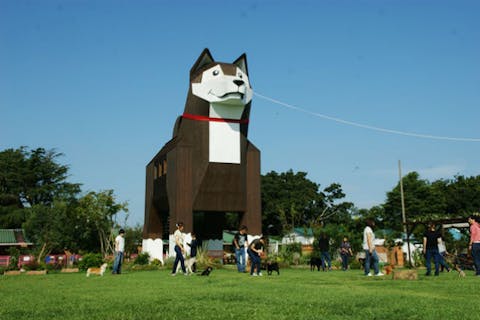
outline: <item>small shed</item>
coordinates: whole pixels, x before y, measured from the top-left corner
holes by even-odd
[[[9,248],[13,247],[22,248],[26,248],[33,245],[26,237],[24,229],[0,229],[0,254],[4,255],[8,253]]]
[[[311,228],[302,228],[298,227],[300,228],[294,228],[294,230],[288,234],[283,237],[281,243],[284,244],[300,243],[304,246],[309,246],[313,245],[314,240],[314,236],[313,231]]]

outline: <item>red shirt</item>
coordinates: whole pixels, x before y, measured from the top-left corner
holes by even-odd
[[[476,222],[474,222],[470,227],[470,235],[471,243],[479,242],[480,244],[480,224]]]

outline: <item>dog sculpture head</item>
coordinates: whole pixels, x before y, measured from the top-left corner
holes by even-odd
[[[246,57],[244,53],[232,63],[215,62],[208,49],[204,49],[190,71],[190,85],[183,115],[177,118],[172,137],[182,139],[185,143],[198,144],[207,144],[199,141],[199,137],[207,137],[208,147],[203,149],[209,152],[209,162],[216,163],[240,164],[245,156],[245,151],[241,151],[242,145],[241,140],[246,138],[248,134],[248,127],[251,103],[253,93],[249,79]]]
[[[215,62],[208,49],[205,49],[197,60],[190,72],[191,91],[194,95],[210,103],[217,104],[225,104],[243,106],[247,105],[252,100],[252,91],[249,80],[247,66],[246,55],[243,54],[231,64]]]

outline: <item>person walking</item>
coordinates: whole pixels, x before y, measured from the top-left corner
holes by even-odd
[[[247,247],[248,246],[247,235],[248,230],[246,226],[242,225],[239,229],[239,231],[234,237],[233,242],[237,267],[238,272],[242,272],[242,273],[246,271],[246,260],[245,247]]]
[[[440,271],[442,272],[446,269],[449,273],[451,270],[446,260],[448,253],[446,249],[446,247],[445,243],[442,238],[438,243],[439,259]]]
[[[350,256],[353,256],[353,251],[352,253],[351,245],[348,240],[348,237],[344,236],[340,248],[340,253],[342,261],[342,270],[344,271],[348,270],[348,260]]]
[[[470,224],[470,234],[469,249],[471,252],[474,262],[476,272],[476,276],[480,276],[480,224],[478,221],[478,217],[472,216],[471,215],[468,219],[468,223]]]
[[[182,271],[185,275],[187,275],[184,262],[184,257],[183,255],[185,251],[184,244],[184,236],[183,232],[184,226],[183,222],[178,222],[176,225],[177,228],[174,234],[175,247],[174,248],[176,255],[171,275],[174,276],[176,275],[177,267],[179,262],[180,262]]]
[[[112,274],[120,274],[121,272],[121,268],[122,264],[125,245],[125,241],[124,236],[125,232],[124,229],[119,229],[119,233],[115,239],[114,247],[115,251],[115,257],[114,261]]]
[[[426,276],[431,276],[431,261],[433,258],[435,270],[435,276],[439,276],[440,256],[438,246],[441,241],[441,237],[440,233],[436,229],[435,224],[430,223],[427,229],[424,234],[423,239],[423,253],[425,257],[426,261],[426,270],[427,268]]]
[[[192,231],[191,236],[192,239],[190,243],[187,243],[188,246],[190,246],[190,259],[194,259],[193,260],[191,268],[194,274],[196,271],[196,260],[197,252],[199,244],[195,233],[193,232]]]
[[[260,256],[265,247],[265,239],[263,235],[261,238],[258,238],[252,241],[252,242],[248,247],[247,252],[251,261],[251,266],[250,275],[253,276],[262,276],[261,269],[261,256]],[[255,272],[256,269],[256,274]]]
[[[366,226],[363,233],[363,248],[365,252],[365,263],[364,272],[366,276],[372,276],[372,273],[370,271],[371,265],[373,265],[374,273],[375,276],[383,276],[384,274],[379,271],[379,259],[377,253],[375,249],[375,235],[373,231],[375,224],[374,219],[366,219]]]
[[[318,240],[318,244],[320,252],[321,258],[322,271],[331,270],[331,260],[329,252],[330,240],[326,233],[322,232]]]

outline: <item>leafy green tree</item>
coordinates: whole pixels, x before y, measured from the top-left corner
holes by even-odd
[[[444,192],[447,204],[447,212],[452,215],[461,217],[465,217],[475,212],[480,211],[480,176],[465,177],[463,176],[456,176],[455,179],[447,181],[440,181],[436,182],[438,188]]]
[[[264,232],[281,234],[291,230],[294,227],[302,222],[302,216],[305,211],[313,206],[318,197],[318,185],[306,178],[307,173],[303,172],[294,173],[290,170],[286,172],[278,174],[277,172],[272,171],[262,176],[262,201],[263,223],[264,229],[270,226],[270,230],[264,230]]]
[[[63,155],[54,151],[41,148],[29,151],[25,146],[17,149],[8,149],[0,152],[0,226],[4,228],[17,228],[28,219],[29,210],[23,210],[26,208],[31,208],[37,205],[51,206],[56,199],[74,199],[80,191],[80,184],[69,183],[66,180],[68,176],[68,166],[62,165],[57,162],[58,158]]]
[[[441,192],[438,188],[434,188],[431,183],[426,180],[422,180],[417,172],[410,172],[403,179],[405,210],[408,221],[418,220],[425,221],[435,220],[440,216],[445,215],[447,209],[445,194]],[[398,183],[393,190],[387,193],[387,200],[384,206],[385,212],[382,222],[385,228],[399,231],[403,230],[400,187]]]
[[[320,200],[313,214],[309,220],[309,225],[313,227],[326,224],[324,223],[339,225],[347,225],[351,223],[354,205],[350,202],[340,201],[346,196],[342,189],[341,185],[338,183],[332,183],[320,193]]]
[[[63,248],[71,248],[72,242],[72,237],[71,233],[67,231],[72,224],[69,218],[69,213],[70,211],[66,202],[58,201],[54,201],[51,206],[40,205],[36,205],[26,210],[30,211],[28,220],[23,224],[26,231],[30,236],[30,240],[37,244],[41,244],[41,248],[43,251],[40,255],[47,254],[51,252],[63,252]]]
[[[143,227],[139,225],[138,225],[134,227],[126,227],[125,230],[125,252],[128,254],[134,253],[138,253],[138,247],[142,246],[143,232]]]
[[[93,230],[97,234],[100,251],[104,256],[113,253],[112,243],[113,244],[115,228],[119,228],[119,224],[117,220],[117,214],[122,211],[127,213],[126,218],[128,220],[128,202],[117,203],[112,189],[99,192],[90,192],[78,200],[78,206],[76,210],[77,215],[80,220],[84,222],[86,232]]]
[[[39,257],[50,252],[62,252],[65,248],[77,252],[81,250],[105,253],[112,252],[113,229],[119,226],[117,220],[117,213],[121,211],[129,212],[127,204],[117,202],[112,190],[98,192],[91,192],[79,198],[80,192],[80,184],[67,182],[69,166],[59,164],[58,159],[62,154],[54,151],[41,148],[29,150],[25,146],[17,149],[8,149],[0,152],[0,228],[15,228],[24,227],[30,239],[38,245]],[[127,214],[123,224],[126,225]]]
[[[302,172],[295,173],[291,170],[280,174],[274,171],[268,173],[262,177],[262,207],[264,232],[270,233],[283,234],[290,231],[295,227],[318,227],[328,222],[335,223],[347,223],[351,219],[349,210],[353,208],[353,204],[346,202],[339,202],[345,195],[339,183],[333,183],[323,190],[319,192],[319,184],[312,182],[306,177],[308,173]]]

